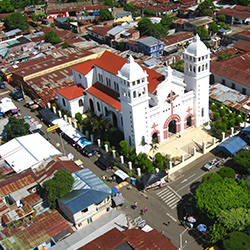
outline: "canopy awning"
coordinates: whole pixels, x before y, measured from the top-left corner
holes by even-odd
[[[231,137],[226,140],[219,145],[218,144],[218,148],[227,153],[231,155],[233,155],[235,154],[247,145],[247,144],[244,140],[237,136],[233,136],[235,137]]]
[[[144,186],[142,187],[146,187],[156,182],[161,180],[161,179],[167,175],[167,173],[163,170],[161,170],[161,171],[157,173],[147,174],[141,177],[139,181]]]
[[[250,135],[250,126],[247,127],[242,130],[242,133],[244,133],[248,135]]]

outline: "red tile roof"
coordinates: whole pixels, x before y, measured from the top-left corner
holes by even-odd
[[[107,51],[106,50],[95,64],[97,66],[115,75],[116,75],[125,63],[127,63],[127,59],[124,58],[114,54],[111,52]],[[149,81],[148,87],[148,91],[152,93],[154,92],[159,83],[160,83],[164,80],[164,76],[163,75],[152,70],[142,66],[143,69],[146,70],[146,71],[148,75],[148,83]]]
[[[248,5],[246,8],[246,6],[242,8],[238,6],[235,6],[235,7],[231,9],[232,8],[228,8],[222,9],[217,13],[217,15],[224,14],[230,16],[232,16],[240,18],[249,18],[250,16],[250,8]]]
[[[165,45],[175,45],[177,43],[183,42],[194,37],[193,32],[182,32],[180,33],[179,33],[172,35],[167,36],[164,38],[160,40],[163,41]]]
[[[72,67],[72,69],[73,69],[79,72],[80,73],[85,75],[90,72],[90,71],[93,67],[97,60],[100,60],[98,59],[92,59],[94,60],[90,60],[85,62]]]
[[[177,247],[172,244],[169,240],[155,229],[147,233],[139,229],[131,229],[119,231],[116,227],[108,232],[89,243],[82,247],[77,250],[89,250],[96,249],[109,250],[117,248],[122,244],[126,242],[135,250],[143,250],[147,249],[156,250],[160,250],[164,249],[171,250],[177,250]]]
[[[90,30],[97,34],[104,36],[106,36],[108,31],[112,29],[114,27],[100,26],[94,26],[89,29]]]
[[[43,199],[41,197],[38,193],[32,193],[32,194],[26,197],[21,199],[21,202],[24,204],[30,204],[28,205],[32,206]]]
[[[120,111],[121,111],[121,104],[119,99],[119,94],[113,90],[100,83],[96,82],[93,86],[86,90],[88,93],[96,97],[107,104]]]
[[[84,95],[84,89],[82,85],[80,84],[75,84],[75,85],[58,90],[57,89],[57,93],[61,95],[67,99],[68,100],[72,100],[76,98],[80,97]]]
[[[240,39],[241,40],[239,40],[235,43],[233,47],[240,50],[247,52],[249,52],[250,50],[250,41],[248,41]]]

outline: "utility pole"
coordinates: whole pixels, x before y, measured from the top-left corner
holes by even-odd
[[[188,229],[187,227],[180,235],[180,246],[179,250],[183,250],[184,246],[183,248],[182,241],[182,237],[184,234]]]

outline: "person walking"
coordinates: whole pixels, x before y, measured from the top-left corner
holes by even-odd
[[[133,207],[135,211],[137,209],[138,203],[136,201],[134,204],[134,207]]]
[[[148,207],[144,206],[143,211],[145,214],[147,212],[147,208]]]
[[[167,225],[168,226],[170,226],[170,220],[168,220]]]

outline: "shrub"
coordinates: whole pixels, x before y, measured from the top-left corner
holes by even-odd
[[[222,178],[219,174],[215,173],[209,173],[205,175],[204,175],[202,179],[202,182],[206,183],[210,182],[214,183],[217,182],[222,181]]]
[[[223,179],[226,178],[230,178],[235,179],[236,172],[235,174],[235,172],[232,168],[228,167],[223,167],[217,172]]]
[[[223,250],[250,250],[250,238],[247,234],[240,232],[236,231],[231,233],[222,241],[222,244]]]
[[[218,112],[214,112],[213,117],[214,122],[215,121],[220,119],[220,114]]]
[[[210,108],[214,113],[217,109],[217,105],[213,103],[210,107]]]

